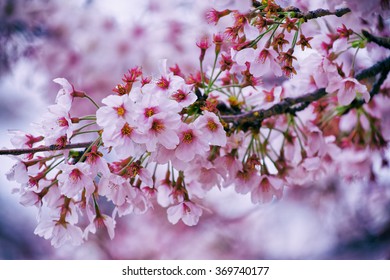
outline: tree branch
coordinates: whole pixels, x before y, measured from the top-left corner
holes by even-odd
[[[302,110],[309,106],[313,102],[318,100],[326,95],[327,93],[323,87],[313,92],[294,98],[287,98],[267,109],[263,109],[257,110],[235,115],[222,115],[221,117],[225,122],[234,124],[235,126],[245,130],[251,127],[260,127],[261,122],[265,119],[270,117],[287,113],[294,113]],[[384,73],[380,79],[385,79],[389,70],[390,72],[390,57],[385,59],[362,71],[355,76],[358,81],[366,78],[375,76],[379,73]],[[383,82],[382,81],[377,90],[379,91],[380,86]]]
[[[375,36],[367,31],[366,30],[362,30],[362,34],[367,38],[368,42],[373,42],[380,46],[384,47],[388,49],[390,49],[390,38],[386,37],[383,37]]]
[[[306,12],[308,13],[297,12],[294,17],[297,18],[303,18],[305,21],[317,18],[332,15],[336,15],[334,16],[340,17],[352,11],[348,8],[340,8],[342,9],[337,9],[333,12],[330,11],[325,9],[319,9],[312,11]]]
[[[65,146],[64,147],[55,145],[47,146],[42,146],[34,148],[20,149],[14,149],[0,150],[0,155],[18,155],[32,153],[48,151],[53,151],[70,149],[77,148],[86,148],[90,146],[93,142],[85,142],[81,143],[69,144]]]

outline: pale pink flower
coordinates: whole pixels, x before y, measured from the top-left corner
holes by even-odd
[[[48,112],[44,115],[41,124],[37,126],[39,127],[45,139],[45,145],[63,145],[69,140],[73,133],[74,127],[71,118],[68,111],[70,110],[59,104],[48,106]]]
[[[93,180],[90,176],[90,171],[89,166],[85,163],[79,162],[74,165],[63,164],[58,167],[62,172],[62,173],[58,175],[58,181],[60,190],[62,194],[70,198],[71,198],[80,193],[85,189],[88,198],[95,190],[95,186]]]
[[[84,239],[88,240],[88,236],[89,232],[93,233],[94,234],[96,233],[97,229],[106,227],[108,233],[111,240],[113,239],[115,235],[115,231],[116,221],[111,217],[104,214],[100,214],[99,216],[95,216],[90,223],[85,229],[83,235]]]
[[[137,117],[137,122],[147,123],[151,117],[155,116],[162,112],[172,114],[179,113],[182,108],[178,104],[178,103],[168,97],[167,95],[153,92],[154,93],[144,93],[141,100],[137,102],[135,110]]]
[[[199,220],[199,218],[202,214],[203,210],[199,206],[192,202],[188,201],[184,201],[177,205],[173,206],[172,206],[167,209],[168,219],[172,224],[176,224],[180,219],[184,222],[183,223],[189,226],[193,226],[197,224]]]
[[[20,195],[20,197],[19,202],[24,206],[31,206],[36,205],[34,206],[40,207],[42,204],[42,200],[38,193],[37,193],[34,191],[22,191]]]
[[[21,184],[26,184],[29,180],[29,176],[26,164],[23,161],[16,157],[13,158],[17,160],[17,163],[12,166],[10,170],[6,173],[6,176],[7,180],[11,181],[15,181]]]
[[[165,93],[168,97],[174,92],[176,92],[185,82],[183,78],[179,76],[175,75],[171,72],[168,72],[167,63],[167,59],[161,59],[159,65],[159,69],[161,76],[153,82],[145,85],[142,87],[142,91],[147,94]]]
[[[34,232],[36,234],[46,239],[51,239],[51,244],[56,248],[61,246],[68,242],[75,246],[81,245],[83,242],[82,236],[83,234],[81,229],[77,226],[67,223],[63,224],[56,221],[50,220],[51,221],[44,220],[39,223]]]
[[[145,138],[134,123],[130,123],[118,120],[117,122],[112,124],[111,126],[107,126],[103,131],[102,135],[102,139],[106,147],[114,147],[114,149],[118,155],[123,158],[131,156],[138,156],[145,152],[146,148],[144,144],[140,144],[145,142]]]
[[[12,145],[16,148],[30,148],[34,147],[36,143],[40,142],[44,138],[41,136],[34,136],[31,134],[26,133],[18,130],[9,130],[8,133],[10,137],[10,141]]]
[[[208,111],[204,111],[202,115],[197,118],[194,123],[195,127],[199,129],[202,133],[206,140],[208,140],[210,145],[222,146],[222,147],[226,145],[227,140],[225,131],[219,119],[215,114]]]
[[[175,151],[175,155],[178,159],[183,161],[188,162],[194,159],[195,155],[199,155],[203,156],[208,150],[209,152],[210,147],[206,138],[194,125],[193,123],[189,124],[183,123],[180,128],[179,132],[179,136],[180,142]]]
[[[250,71],[255,77],[259,77],[265,75],[271,71],[275,76],[281,76],[282,74],[281,67],[277,59],[279,54],[271,48],[265,48],[261,50],[259,49],[255,50],[251,48],[247,48],[238,52],[234,58],[238,65],[245,65],[248,61],[250,64]]]
[[[204,190],[208,191],[215,186],[221,187],[224,176],[224,169],[220,167],[214,165],[209,161],[202,157],[198,156],[185,171],[185,177],[187,182],[193,181],[199,183]]]
[[[133,122],[134,118],[134,106],[133,102],[128,95],[124,95],[120,96],[116,95],[110,95],[102,100],[102,103],[106,105],[101,107],[97,110],[96,115],[97,120],[96,121],[98,125],[104,128],[108,126],[112,126],[114,124],[119,120],[122,120],[126,122]]]
[[[166,180],[162,180],[156,185],[157,191],[157,203],[163,207],[167,207],[172,204],[175,203],[175,198],[172,194],[174,190],[174,188],[170,185],[172,184],[167,183]]]
[[[279,199],[281,198],[283,191],[284,182],[283,180],[272,175],[261,175],[257,183],[253,188],[251,192],[251,201],[254,203],[266,203],[271,202],[274,198]]]
[[[370,99],[370,95],[368,91],[366,86],[362,84],[354,78],[350,77],[343,78],[339,77],[331,80],[325,90],[329,93],[337,92],[337,95],[339,103],[344,106],[348,105],[358,96],[362,96],[367,103]]]
[[[85,162],[89,165],[91,173],[92,178],[99,174],[103,176],[109,176],[110,172],[107,161],[97,152],[96,147],[95,145],[87,155],[86,160]]]
[[[53,81],[58,84],[62,86],[62,87],[58,92],[55,102],[57,104],[59,104],[70,110],[72,104],[73,98],[74,86],[69,83],[67,79],[63,78],[57,78],[53,80]]]
[[[214,160],[214,164],[218,170],[224,170],[224,180],[222,185],[223,187],[227,187],[233,183],[235,179],[235,175],[236,175],[238,171],[242,169],[242,162],[235,157],[229,154],[226,155],[218,158]]]
[[[308,84],[307,86],[308,90],[313,91],[317,89],[326,87],[328,85],[329,81],[333,79],[339,75],[335,63],[331,61],[325,56],[321,55],[317,52],[313,52],[301,62],[301,70],[298,75],[302,75],[308,78],[304,81]]]
[[[139,189],[135,187],[131,187],[130,190],[130,195],[126,197],[126,201],[123,205],[118,206],[114,209],[113,216],[114,218],[118,213],[119,217],[130,214],[134,213],[135,214],[144,214],[148,209],[152,207],[151,203],[145,194]]]
[[[181,117],[177,114],[173,114],[162,112],[149,118],[146,124],[142,127],[143,139],[139,142],[146,144],[146,149],[150,152],[154,152],[156,149],[158,144],[162,145],[166,148],[171,150],[175,148],[179,142],[179,138],[177,134],[177,131],[181,123]]]
[[[246,194],[251,191],[251,190],[255,184],[257,184],[259,177],[257,170],[248,170],[244,169],[237,172],[233,183],[235,187],[235,191],[238,193],[242,194]]]
[[[110,200],[117,206],[123,205],[126,201],[126,197],[131,196],[131,189],[132,187],[127,179],[115,174],[110,174],[110,177],[102,177],[99,182],[98,191],[99,195],[106,196]]]
[[[187,107],[192,104],[197,100],[197,96],[196,95],[191,89],[191,87],[185,84],[183,84],[174,92],[172,92],[170,98],[176,101],[181,109]]]

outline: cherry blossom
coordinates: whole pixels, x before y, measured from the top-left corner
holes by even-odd
[[[203,210],[197,205],[191,202],[187,202],[185,201],[178,204],[179,205],[172,206],[167,209],[168,216],[168,220],[173,224],[175,224],[180,220],[182,220],[185,224],[189,226],[193,226],[197,224],[200,216],[202,215]]]

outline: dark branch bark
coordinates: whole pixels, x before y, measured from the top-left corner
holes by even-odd
[[[221,118],[228,123],[233,123],[237,127],[244,129],[257,126],[260,127],[261,122],[265,119],[270,117],[287,113],[294,113],[302,110],[309,106],[313,102],[318,100],[327,94],[324,87],[314,92],[310,93],[294,98],[287,98],[268,109],[263,109],[235,115],[222,115]],[[355,76],[358,81],[366,78],[375,76],[379,73],[384,73],[378,81],[383,79],[379,86],[379,88],[374,90],[379,92],[380,86],[386,78],[387,74],[390,70],[390,57],[385,59],[362,71]]]
[[[319,9],[312,11],[306,12],[308,13],[297,12],[295,16],[293,17],[297,18],[301,18],[305,19],[305,21],[317,18],[332,15],[336,15],[334,16],[340,17],[352,11],[348,8],[340,8],[342,9],[338,9],[333,12],[330,11],[325,9]]]
[[[70,149],[77,148],[85,148],[90,146],[93,142],[85,142],[81,143],[69,144],[64,147],[59,146],[55,145],[47,146],[43,146],[34,148],[22,149],[14,149],[0,150],[0,155],[18,155],[32,153],[48,151],[53,151]]]
[[[390,38],[386,37],[381,37],[372,35],[372,34],[365,30],[362,30],[362,34],[367,38],[368,42],[372,42],[375,43],[380,46],[384,47],[388,49],[390,49]]]

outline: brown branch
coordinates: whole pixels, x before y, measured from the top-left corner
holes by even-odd
[[[372,34],[365,30],[362,30],[362,34],[367,38],[368,42],[372,42],[375,43],[380,46],[384,47],[388,49],[390,49],[390,38],[388,37],[382,37],[376,36]]]
[[[325,9],[319,9],[312,11],[310,11],[306,13],[298,12],[295,14],[294,18],[303,18],[305,21],[317,18],[332,15],[336,15],[334,16],[340,17],[352,11],[348,8],[340,8],[342,9],[337,9],[333,12],[330,11]]]
[[[50,151],[64,150],[68,149],[79,148],[86,148],[90,146],[93,142],[85,142],[81,143],[69,144],[65,146],[64,147],[55,145],[47,146],[42,146],[34,148],[20,149],[12,149],[0,150],[0,155],[18,155],[32,153]]]
[[[222,115],[221,117],[225,122],[234,124],[234,126],[239,127],[244,130],[251,128],[259,128],[263,120],[270,117],[287,113],[294,113],[302,110],[309,106],[313,102],[318,100],[326,95],[327,93],[323,87],[313,92],[294,98],[287,98],[267,109],[263,109],[257,110],[235,115]],[[358,81],[366,78],[375,76],[379,73],[384,73],[380,79],[386,79],[382,77],[388,73],[386,72],[390,71],[390,57],[385,59],[362,71],[355,76]]]

